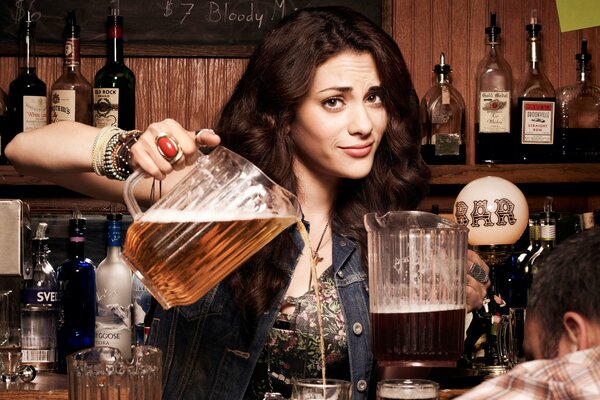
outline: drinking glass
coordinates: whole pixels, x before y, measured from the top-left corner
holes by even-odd
[[[19,376],[21,368],[21,360],[22,356],[21,345],[21,333],[19,327],[11,326],[10,315],[11,306],[10,301],[12,291],[9,290],[5,291],[0,291],[0,369],[2,380],[6,382],[14,382]]]
[[[151,346],[137,346],[132,351],[133,360],[128,363],[122,356],[118,349],[111,347],[97,347],[85,349],[67,356],[67,367],[69,387],[69,400],[127,400],[131,399],[142,400],[160,400],[162,393],[162,354],[160,350]]]
[[[420,379],[391,379],[378,382],[377,387],[377,400],[410,400],[414,399],[425,400],[437,400],[439,393],[439,383],[430,380]]]
[[[326,379],[324,383],[322,378],[309,378],[305,379],[294,379],[293,384],[291,400],[350,400],[351,396],[351,383],[346,381],[335,379]]]

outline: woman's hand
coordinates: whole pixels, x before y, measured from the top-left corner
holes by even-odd
[[[487,290],[490,286],[489,273],[489,268],[485,262],[481,259],[477,253],[469,249],[467,257],[468,262],[467,271],[469,271],[473,264],[479,265],[486,275],[483,279],[480,276],[478,280],[469,274],[467,274],[466,280],[466,288],[467,312],[472,312],[482,307],[484,298],[487,296]],[[483,280],[487,277],[487,281],[483,283],[479,281]]]
[[[205,129],[198,131],[190,131],[185,129],[176,121],[172,119],[166,119],[160,122],[152,123],[140,137],[138,141],[131,147],[132,163],[132,168],[140,168],[154,178],[161,180],[174,170],[181,170],[187,166],[192,165],[197,159],[199,155],[198,146],[202,145],[209,146],[217,146],[220,142],[220,138],[211,129]],[[175,151],[180,149],[182,154],[178,156],[171,162],[164,156],[160,153],[157,141],[159,135],[164,136],[163,142],[169,142],[175,146]]]

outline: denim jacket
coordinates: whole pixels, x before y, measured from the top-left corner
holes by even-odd
[[[163,398],[167,400],[191,399],[206,400],[233,400],[242,398],[250,380],[256,363],[276,318],[280,303],[287,289],[295,265],[287,266],[290,272],[286,283],[273,303],[271,309],[260,317],[255,332],[248,332],[244,326],[227,284],[220,284],[193,305],[162,310],[158,307],[153,319],[148,343],[163,350]],[[354,400],[367,399],[373,364],[373,356],[371,352],[367,275],[361,263],[360,248],[350,239],[333,234],[333,263],[334,275],[345,320]],[[299,235],[294,228],[294,241],[300,243]]]

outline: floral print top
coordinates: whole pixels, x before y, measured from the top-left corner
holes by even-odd
[[[248,388],[244,396],[244,400],[263,400],[266,392],[279,392],[286,398],[291,397],[292,378],[322,378],[319,325],[316,308],[316,298],[313,286],[301,297],[286,296],[281,306],[294,305],[294,311],[290,314],[280,312],[257,363]],[[323,314],[323,324],[325,347],[326,371],[327,378],[350,380],[347,340],[342,311],[333,276],[333,268],[329,267],[319,278],[320,301]]]

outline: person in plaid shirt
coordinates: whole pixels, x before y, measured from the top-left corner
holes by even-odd
[[[560,244],[543,260],[535,277],[528,302],[525,329],[524,347],[527,358],[533,360],[518,365],[509,372],[481,384],[458,398],[462,400],[477,399],[495,400],[508,399],[562,399],[569,400],[600,399],[600,264],[598,253],[600,246],[600,227],[573,236]]]

